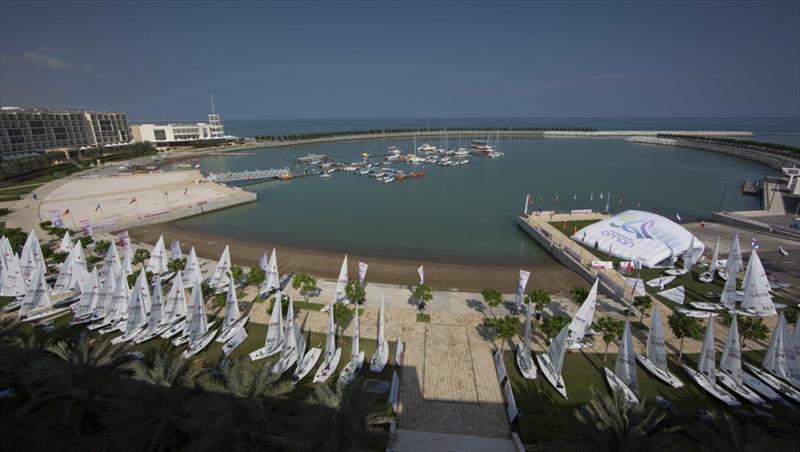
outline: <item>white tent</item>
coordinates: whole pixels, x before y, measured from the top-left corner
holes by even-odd
[[[680,225],[662,216],[648,212],[633,210],[628,210],[612,217],[592,224],[576,232],[571,238],[589,247],[596,247],[599,251],[608,253],[625,261],[639,262],[643,267],[651,267],[674,260],[688,250],[692,241],[693,235]],[[703,252],[704,246],[699,239],[694,239],[694,254],[698,255]]]

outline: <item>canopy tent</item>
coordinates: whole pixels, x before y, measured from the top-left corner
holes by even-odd
[[[599,250],[626,261],[638,262],[644,267],[652,267],[676,260],[678,256],[685,254],[691,245],[694,236],[682,226],[662,216],[648,212],[633,210],[629,210],[585,227],[573,234],[572,239],[590,247],[595,247]],[[695,238],[692,255],[700,255],[705,247],[699,239]]]

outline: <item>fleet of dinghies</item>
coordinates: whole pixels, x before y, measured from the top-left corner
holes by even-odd
[[[684,364],[682,366],[686,372],[695,382],[699,386],[708,393],[721,402],[729,406],[734,407],[739,406],[740,402],[726,390],[718,385],[715,358],[714,335],[713,324],[714,326],[714,319],[710,318],[707,324],[707,328],[696,370]]]

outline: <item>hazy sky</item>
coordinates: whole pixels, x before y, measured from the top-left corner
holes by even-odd
[[[0,104],[5,105],[84,108],[127,112],[132,120],[200,120],[208,111],[208,93],[212,93],[223,118],[515,117],[800,116],[800,1],[746,2],[297,2],[228,2],[20,1],[0,0]]]

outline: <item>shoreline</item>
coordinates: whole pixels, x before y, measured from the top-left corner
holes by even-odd
[[[184,255],[188,254],[190,247],[195,247],[198,257],[217,261],[225,245],[229,245],[233,263],[252,267],[257,265],[260,255],[276,247],[280,274],[301,272],[328,279],[336,279],[344,256],[340,253],[289,247],[262,241],[245,240],[186,228],[172,223],[162,223],[128,229],[132,241],[153,245],[162,233],[167,244],[173,239],[179,239]],[[405,286],[416,285],[419,279],[417,270],[420,265],[425,265],[425,281],[438,290],[479,291],[488,287],[513,294],[517,287],[519,266],[472,265],[434,262],[424,260],[414,261],[356,254],[348,254],[348,274],[352,280],[356,277],[359,260],[368,264],[367,281]],[[528,266],[523,269],[533,272],[527,290],[535,287],[542,288],[551,293],[566,292],[573,286],[589,287],[582,278],[567,268],[555,262],[551,264]]]

